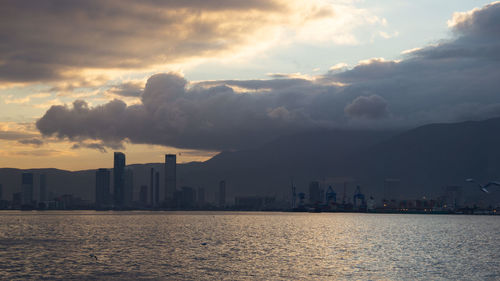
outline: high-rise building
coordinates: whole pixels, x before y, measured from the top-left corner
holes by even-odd
[[[101,168],[96,171],[96,183],[95,198],[96,206],[97,208],[101,208],[109,204],[110,194],[110,171],[107,169]]]
[[[114,198],[114,204],[117,206],[121,206],[124,204],[125,196],[124,190],[125,186],[125,154],[118,152],[114,152],[114,165],[113,172],[114,186],[113,190]]]
[[[141,205],[146,206],[148,203],[148,186],[146,185],[142,185],[140,189],[139,198],[139,202],[140,200]]]
[[[125,168],[124,177],[125,178],[124,183],[124,201],[123,205],[126,206],[131,206],[131,205],[133,198],[133,189],[134,191],[133,182],[133,170],[130,168]]]
[[[154,202],[153,206],[158,206],[159,204],[159,200],[160,194],[159,196],[160,188],[160,176],[159,172],[156,172],[155,175],[155,179]]]
[[[154,175],[155,171],[154,168],[151,168],[150,171],[150,193],[149,191],[150,197],[150,201],[149,201],[152,206],[154,205]]]
[[[3,186],[4,185],[0,184],[0,200],[3,200]]]
[[[312,204],[317,204],[322,202],[321,192],[320,189],[319,182],[317,181],[311,181],[309,185],[309,203]]]
[[[219,182],[219,207],[223,208],[224,207],[226,206],[226,183],[224,180]]]
[[[31,173],[22,173],[22,204],[25,205],[32,205],[33,203],[33,174]]]
[[[174,194],[176,190],[176,183],[177,185],[176,176],[176,155],[174,154],[166,154],[165,157],[165,199],[167,203],[172,201],[174,197]]]
[[[47,195],[46,178],[46,174],[42,174],[40,175],[39,192],[39,200],[40,202],[44,202],[47,201]]]

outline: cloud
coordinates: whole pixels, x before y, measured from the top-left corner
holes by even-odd
[[[2,41],[0,48],[0,81],[11,82],[27,82],[82,79],[82,70],[142,70],[154,67],[204,58],[224,58],[236,54],[252,53],[287,39],[312,40],[311,34],[321,34],[315,39],[343,44],[357,41],[351,33],[359,25],[381,25],[383,21],[361,9],[357,9],[349,4],[333,4],[318,0],[314,1],[255,0],[239,1],[218,0],[210,1],[170,1],[96,0],[67,2],[56,0],[3,1],[0,16],[2,23],[0,30]],[[74,87],[69,83],[68,88]]]
[[[27,145],[32,145],[36,147],[38,147],[44,144],[44,143],[41,139],[37,138],[33,138],[29,139],[24,139],[18,140],[19,143]]]
[[[91,143],[89,144],[73,144],[73,147],[72,145],[71,149],[75,149],[86,148],[99,150],[102,153],[106,153],[107,151],[103,145],[99,143]]]
[[[36,136],[36,134],[29,133],[25,132],[15,131],[4,131],[0,130],[0,139],[5,140],[19,140]]]
[[[80,141],[76,143],[74,143],[71,147],[71,149],[79,149],[84,148],[97,150],[101,152],[101,153],[105,153],[107,152],[106,147],[108,147],[115,150],[124,149],[123,142],[106,142],[108,143],[102,142],[90,142],[83,140]]]
[[[141,97],[141,104],[128,106],[122,100],[115,100],[99,106],[89,107],[85,101],[79,100],[74,102],[72,106],[52,106],[37,123],[37,127],[43,135],[54,135],[72,140],[82,137],[107,142],[119,142],[126,139],[134,143],[169,145],[186,148],[213,149],[238,148],[262,142],[285,132],[291,132],[317,124],[321,117],[310,118],[306,104],[317,101],[303,94],[304,86],[310,93],[313,87],[310,81],[302,80],[298,81],[282,79],[280,83],[254,82],[239,83],[232,81],[226,83],[244,88],[250,87],[255,89],[274,88],[272,93],[257,91],[237,93],[223,82],[209,86],[205,84],[190,83],[177,73],[153,75],[148,81]],[[295,102],[281,107],[282,102],[295,98]],[[318,92],[319,96],[327,94]]]
[[[143,82],[126,82],[121,84],[115,85],[109,90],[110,93],[121,96],[128,97],[138,97],[141,95],[144,84]]]
[[[36,149],[38,150],[24,151],[19,151],[7,152],[6,154],[10,156],[28,156],[33,157],[31,156],[40,157],[58,156],[65,153],[57,150],[49,149],[44,150]]]
[[[362,96],[358,97],[345,107],[344,112],[350,117],[355,118],[359,118],[376,119],[385,117],[389,115],[389,112],[387,108],[387,104],[386,100],[381,97],[377,95],[372,95],[370,96]]]
[[[306,79],[281,75],[279,79],[261,80],[230,80],[190,82],[177,73],[156,74],[150,77],[140,96],[140,104],[129,105],[118,99],[93,107],[83,100],[75,101],[72,106],[53,105],[37,123],[37,127],[43,135],[72,140],[85,139],[116,143],[126,140],[134,143],[155,144],[185,148],[220,150],[253,146],[281,135],[318,128],[408,128],[432,122],[451,122],[500,116],[500,78],[500,38],[492,32],[500,27],[500,3],[495,3],[467,13],[453,24],[454,37],[434,45],[426,46],[407,52],[401,60],[393,61],[376,58],[361,62],[352,68],[340,63],[326,74]]]

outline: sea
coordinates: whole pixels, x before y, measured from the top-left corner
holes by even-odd
[[[381,214],[337,213],[225,212],[95,211],[0,211],[0,280],[7,280],[500,280],[500,216]]]

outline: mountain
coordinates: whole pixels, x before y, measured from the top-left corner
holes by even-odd
[[[443,194],[443,188],[450,185],[463,186],[465,197],[482,202],[498,203],[500,190],[493,190],[492,195],[479,193],[477,188],[464,182],[465,178],[471,177],[483,182],[500,179],[500,117],[491,120],[444,124],[432,124],[401,132],[358,131],[342,130],[319,130],[281,137],[264,145],[245,150],[221,152],[210,160],[183,164],[178,165],[178,186],[205,187],[207,199],[215,201],[219,180],[226,180],[228,197],[243,195],[274,195],[280,198],[289,198],[292,180],[298,191],[307,192],[309,181],[318,180],[326,185],[332,185],[339,195],[343,194],[345,182],[348,199],[352,194],[356,185],[360,185],[365,195],[372,195],[379,199],[383,197],[403,198],[436,197]],[[89,170],[72,172],[53,169],[30,170],[36,174],[46,173],[49,190],[58,194],[71,193],[89,200],[94,199],[95,179],[95,170]],[[163,163],[158,163],[128,165],[134,170],[135,199],[141,185],[149,185],[149,176],[151,167],[160,172],[160,181],[163,186]],[[24,171],[16,169],[0,169],[0,182],[4,187],[4,198],[10,199],[13,191],[20,190],[20,174]]]

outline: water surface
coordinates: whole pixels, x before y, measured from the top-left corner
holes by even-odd
[[[23,279],[100,280],[332,280],[500,280],[500,216],[365,214],[329,213],[315,214],[304,213],[176,212],[99,212],[93,211],[41,212],[1,211],[0,216],[0,278],[7,280]]]

